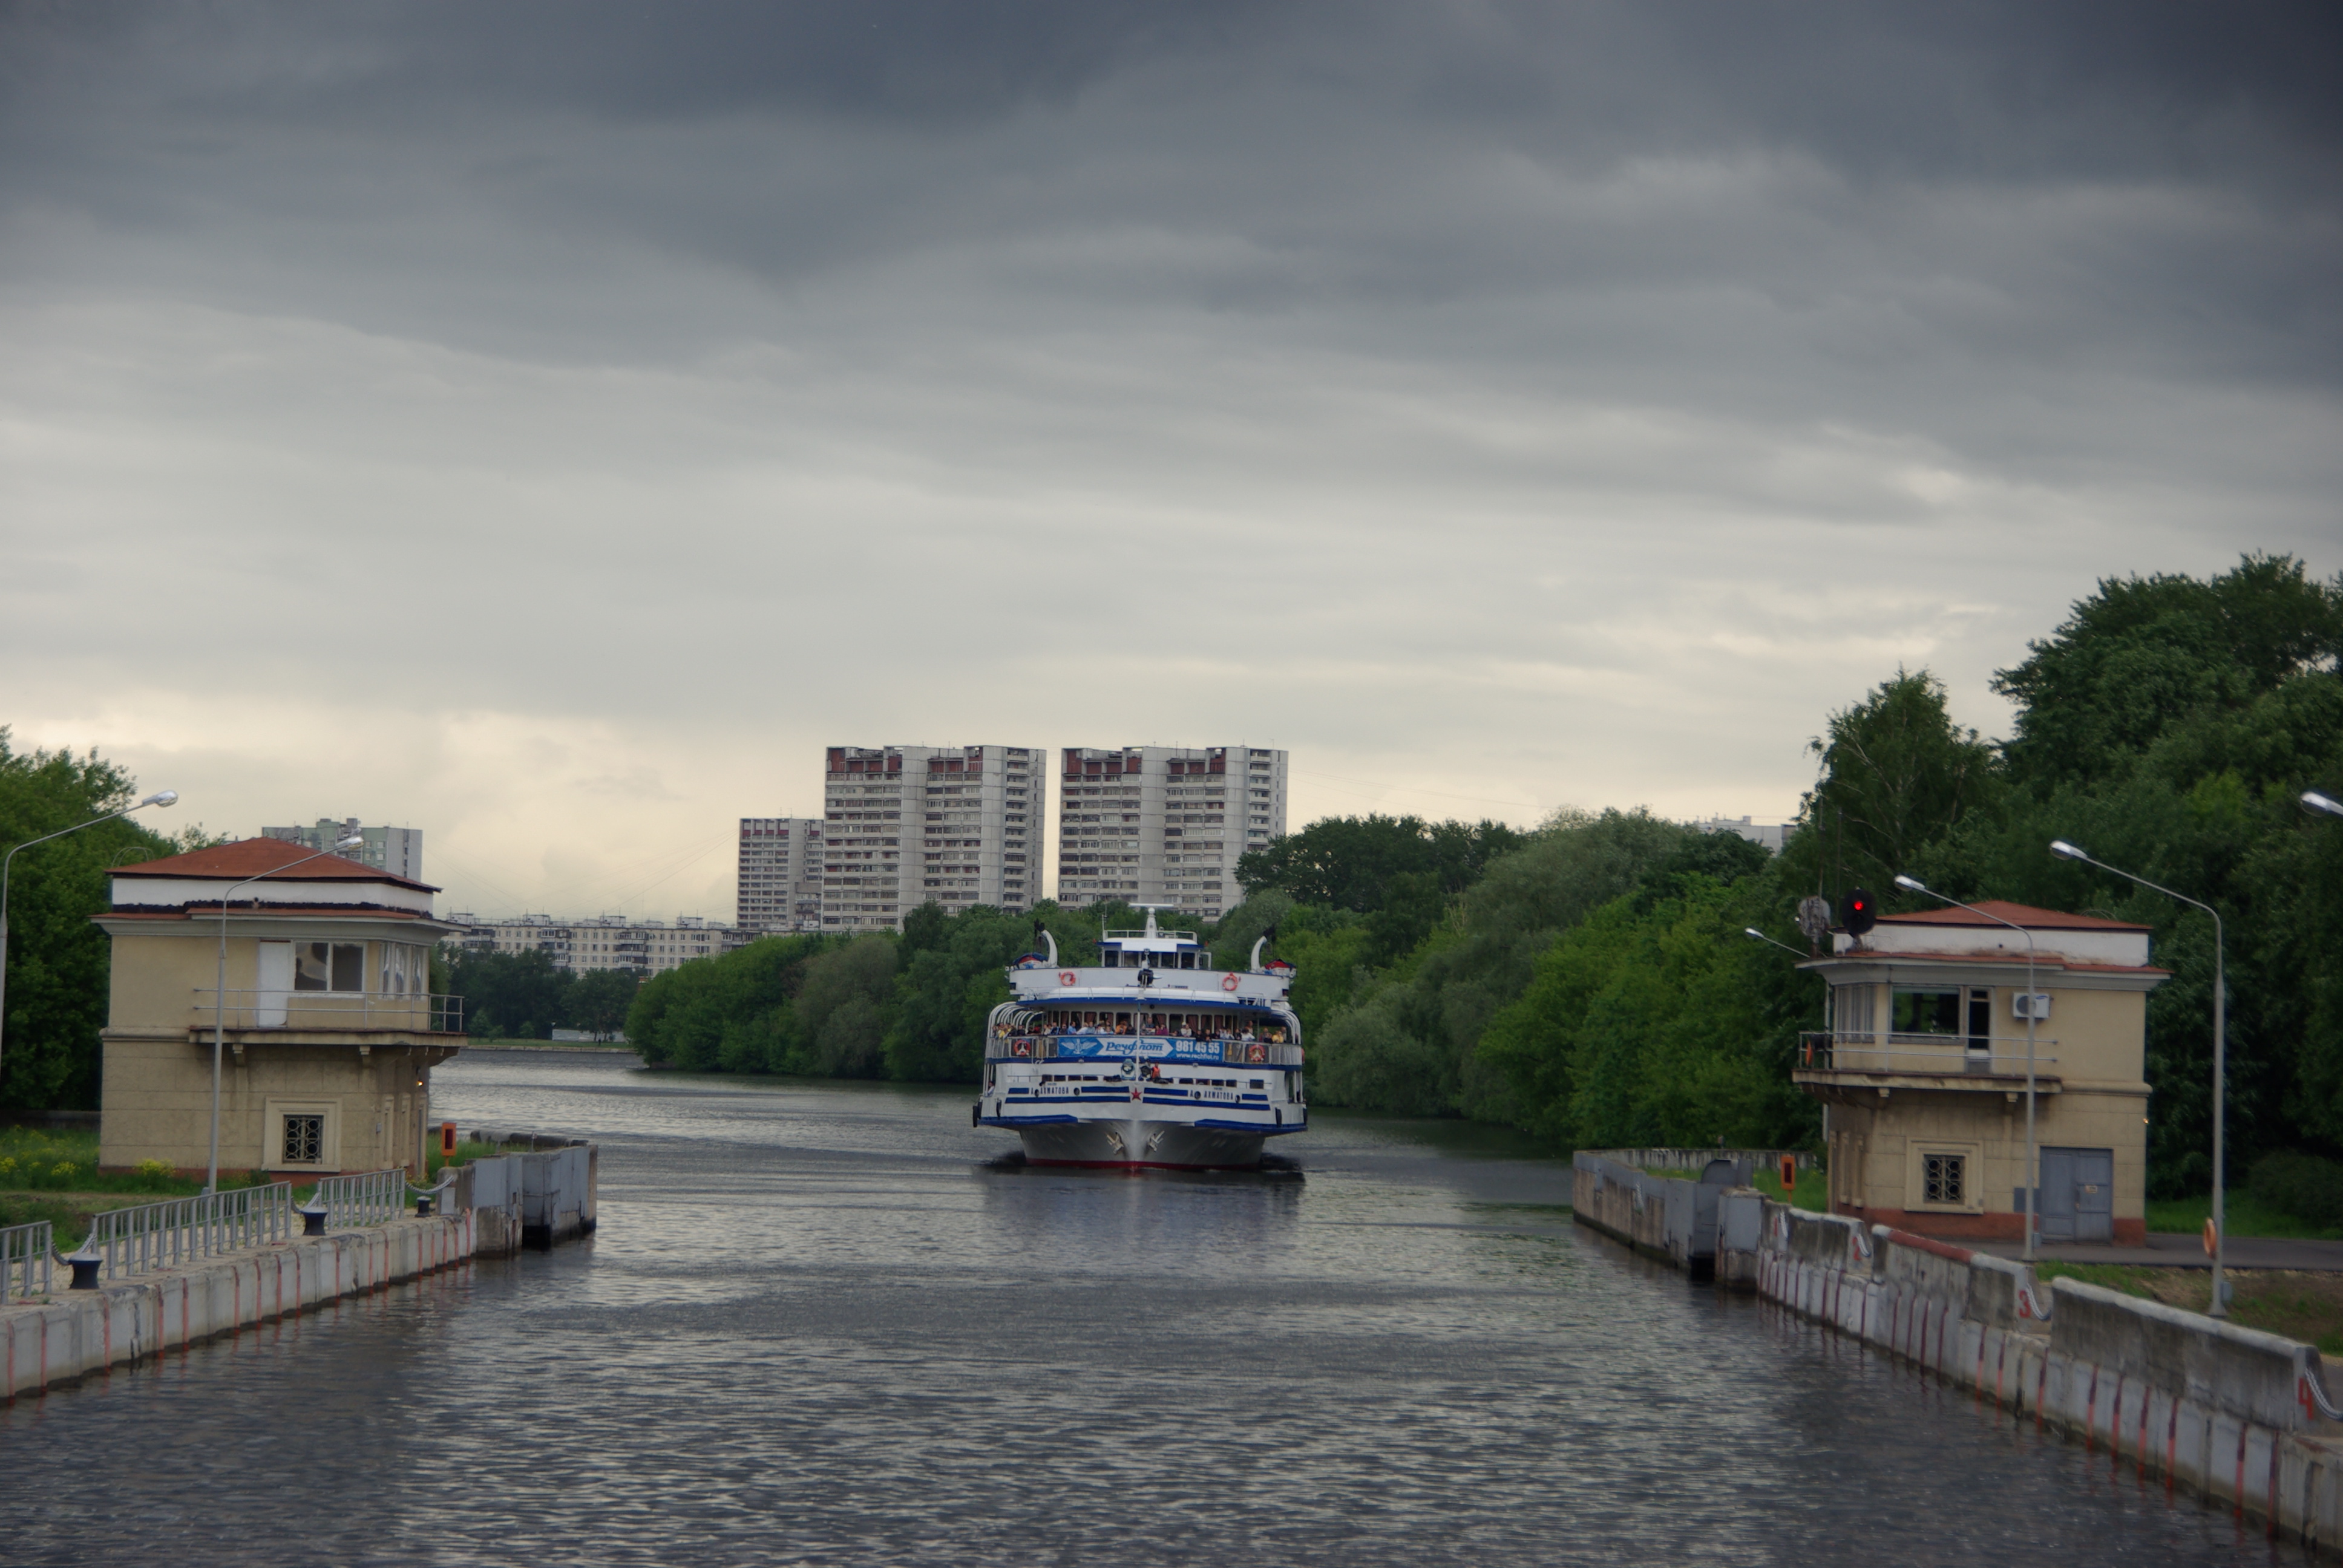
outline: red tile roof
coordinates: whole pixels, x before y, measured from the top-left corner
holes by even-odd
[[[1975,908],[2022,927],[2036,930],[2056,930],[2150,932],[2152,927],[2016,904],[2002,900],[1976,900]],[[1878,923],[1922,926],[1997,926],[2000,922],[1966,909],[1948,907],[1939,910],[1880,917]]]
[[[287,868],[269,879],[379,882],[430,893],[439,889],[334,855],[318,856],[300,843],[263,837],[236,841],[180,855],[116,868],[109,874],[116,878],[216,879],[232,882]]]

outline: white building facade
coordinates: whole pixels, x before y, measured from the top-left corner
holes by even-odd
[[[952,913],[980,903],[1020,913],[1040,899],[1041,859],[1046,839],[1046,750],[1037,747],[975,746],[943,748],[908,746],[826,749],[820,919],[822,931],[840,934],[900,928],[910,910],[932,900]]]
[[[422,829],[362,826],[357,817],[337,820],[320,818],[312,827],[263,827],[261,837],[300,844],[316,852],[335,851],[337,843],[355,833],[363,837],[363,848],[343,854],[344,858],[396,876],[419,880],[422,876]]]
[[[1232,745],[1198,748],[1131,747],[1113,749],[1066,748],[1060,756],[1058,786],[1061,812],[1057,900],[1076,907],[1111,899],[1174,907],[1183,916],[1215,920],[1243,898],[1235,875],[1238,856],[1286,833],[1289,755],[1284,750]]]
[[[813,818],[742,818],[739,821],[736,928],[744,939],[821,930],[823,821]]]
[[[742,937],[731,925],[683,916],[671,924],[659,920],[629,920],[618,915],[565,921],[548,915],[526,915],[516,920],[483,920],[472,913],[454,913],[446,919],[461,929],[451,940],[470,950],[515,953],[539,950],[548,954],[557,966],[578,973],[599,970],[628,970],[646,978],[697,959],[716,956],[741,944]]]

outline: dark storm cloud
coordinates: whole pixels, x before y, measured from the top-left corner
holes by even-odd
[[[1071,669],[1063,650],[971,634],[988,606],[1075,615],[1126,590],[1179,630],[1171,667],[1111,643],[1088,674],[1194,692],[1152,739],[1221,734],[1260,657],[1280,670],[1275,722],[1350,777],[1472,749],[1512,772],[1462,792],[1784,809],[1819,712],[1903,661],[1936,661],[1970,694],[2101,571],[2216,568],[2240,549],[2331,543],[2343,329],[2343,14],[2328,6],[1060,3],[0,5],[0,651],[55,722],[23,735],[200,749],[170,727],[274,737],[350,726],[346,779],[372,778],[371,725],[417,735],[404,794],[460,816],[534,769],[624,780],[647,803],[725,773],[746,711],[793,748],[847,725],[942,739]],[[400,667],[340,629],[353,583],[403,608]],[[257,607],[185,637],[188,598]],[[725,810],[801,807],[788,789]],[[556,833],[518,806],[507,831]],[[75,638],[101,602],[109,637]]]

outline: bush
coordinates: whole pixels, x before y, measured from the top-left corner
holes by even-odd
[[[2252,1166],[2248,1186],[2258,1199],[2302,1221],[2326,1228],[2343,1228],[2343,1162],[2296,1151],[2278,1151],[2265,1156]]]

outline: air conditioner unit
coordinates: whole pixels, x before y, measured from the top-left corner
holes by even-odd
[[[2013,1017],[2022,1020],[2046,1020],[2049,1018],[2051,1010],[2051,996],[2047,993],[2013,993],[2011,998]]]

